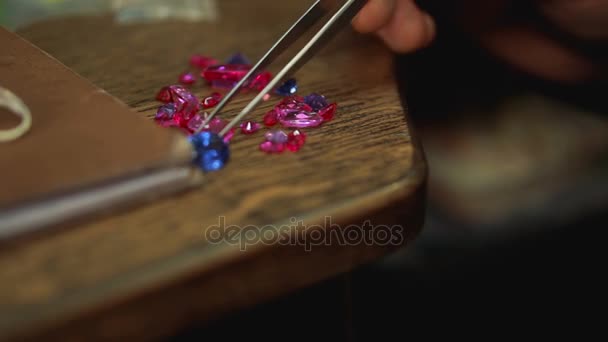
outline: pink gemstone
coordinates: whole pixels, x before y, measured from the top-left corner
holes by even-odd
[[[337,104],[333,103],[328,106],[322,109],[318,112],[318,115],[322,117],[325,122],[331,121],[334,117],[337,109]]]
[[[259,145],[260,150],[266,153],[280,153],[284,152],[285,148],[285,143],[274,143],[269,141],[265,141]]]
[[[295,130],[288,135],[288,140],[286,144],[286,148],[292,152],[296,152],[300,150],[304,144],[306,140],[306,136],[305,133],[299,130]]]
[[[186,85],[193,85],[195,82],[196,84],[196,77],[191,73],[186,72],[181,74],[178,79],[179,83]]]
[[[197,54],[193,55],[190,59],[190,65],[196,68],[199,68],[204,69],[211,66],[219,64],[218,63],[218,61],[212,58],[205,56]]]
[[[202,73],[202,77],[209,82],[218,81],[237,82],[241,80],[248,73],[252,66],[251,65],[237,64],[227,64],[223,65],[217,65],[211,66],[205,69]]]
[[[159,101],[164,103],[168,103],[171,102],[172,98],[170,87],[166,86],[167,87],[164,87],[157,93],[156,98]]]
[[[303,128],[316,127],[320,125],[324,122],[323,117],[314,112],[306,111],[298,109],[279,109],[277,117],[278,117],[279,121],[284,127],[299,128]]]
[[[263,97],[264,102],[265,101],[268,101],[270,98],[271,97],[270,94],[265,94]]]
[[[197,97],[184,87],[180,85],[173,85],[168,87],[171,95],[171,100],[175,105],[176,112],[182,113],[182,114],[187,121],[195,114],[199,111],[199,105]]]
[[[263,119],[264,123],[267,127],[271,127],[277,124],[278,122],[277,114],[276,110],[272,110],[265,114],[265,115]]]
[[[204,120],[199,114],[196,114],[190,119],[187,125],[187,131],[188,129],[189,133],[193,133],[198,130],[199,127],[203,124]]]
[[[247,121],[241,124],[241,130],[242,134],[253,134],[257,132],[261,127],[261,125],[259,123],[251,121]]]
[[[294,109],[311,112],[313,111],[313,108],[304,101],[304,98],[294,95],[295,96],[290,96],[283,99],[276,107],[276,108],[283,109]]]
[[[201,102],[203,108],[208,109],[217,106],[221,100],[223,96],[219,93],[215,92],[209,96],[204,98]]]

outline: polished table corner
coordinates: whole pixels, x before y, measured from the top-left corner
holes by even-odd
[[[171,335],[192,321],[209,321],[296,291],[378,260],[414,240],[424,223],[427,170],[424,153],[409,122],[405,101],[400,98],[393,70],[393,55],[372,37],[358,35],[346,29],[296,74],[300,94],[321,92],[340,107],[335,119],[319,128],[307,130],[308,142],[300,152],[281,155],[264,155],[257,148],[263,133],[250,137],[237,134],[233,140],[231,163],[222,171],[209,175],[200,188],[84,224],[66,227],[4,248],[0,253],[0,339],[57,339],[160,338]],[[220,1],[218,22],[165,21],[153,23],[117,24],[110,15],[48,19],[22,29],[16,32],[133,108],[134,114],[152,118],[159,104],[153,99],[158,89],[175,82],[193,53],[202,53],[223,59],[238,51],[257,59],[308,6],[309,1],[290,1],[277,8],[275,1]],[[263,242],[242,245],[209,241],[210,231],[224,219],[225,224],[237,227],[288,227],[287,236],[300,236],[299,243]],[[233,118],[250,98],[242,95],[227,107],[224,116]],[[394,235],[390,242],[380,237],[365,239],[360,236],[390,228]],[[278,98],[272,98],[250,116],[258,122]],[[199,97],[212,91],[203,85],[193,88]],[[297,230],[294,221],[310,229]]]

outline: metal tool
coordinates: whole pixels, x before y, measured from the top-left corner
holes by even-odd
[[[265,54],[246,75],[233,88],[223,99],[200,126],[195,133],[199,132],[217,115],[242,87],[250,79],[273,62],[279,56],[283,53],[308,31],[329,14],[333,13],[314,35],[276,75],[269,83],[234,119],[227,124],[219,134],[221,138],[255,108],[263,99],[265,95],[270,93],[279,83],[285,80],[304,64],[328,41],[341,29],[349,24],[354,17],[367,2],[367,0],[317,0],[296,22]]]

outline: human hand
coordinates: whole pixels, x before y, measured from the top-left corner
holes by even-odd
[[[400,53],[405,53],[413,51],[426,46],[434,39],[435,33],[435,23],[429,14],[423,11],[415,4],[414,0],[369,0],[359,13],[353,20],[353,27],[358,31],[362,33],[375,33],[394,51]]]
[[[536,28],[534,23],[524,23],[518,14],[509,12],[511,5],[518,3],[513,0],[461,0],[456,4],[446,5],[451,16],[481,45],[498,58],[516,67],[539,77],[555,81],[575,82],[598,77],[598,70],[603,70],[606,66],[599,65],[563,42],[548,36]],[[353,21],[353,28],[362,33],[376,33],[392,51],[400,53],[412,52],[426,46],[434,40],[436,34],[434,21],[432,17],[417,6],[414,0],[370,0]],[[582,42],[591,42],[602,44],[608,43],[608,0],[530,0],[522,3],[537,7],[541,15],[549,22]]]

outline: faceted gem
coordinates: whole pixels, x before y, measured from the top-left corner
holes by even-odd
[[[285,143],[278,143],[280,144],[269,142],[271,141],[265,141],[259,145],[259,149],[264,152],[267,153],[280,153],[284,152],[285,148]]]
[[[230,57],[226,63],[227,64],[239,64],[250,65],[251,63],[249,60],[244,54],[241,53],[237,53]]]
[[[218,61],[212,58],[205,56],[197,54],[194,55],[190,57],[190,65],[196,68],[204,69],[210,66],[216,65],[219,64]]]
[[[218,134],[210,132],[202,132],[189,137],[190,141],[193,146],[196,153],[193,162],[201,168],[205,172],[210,172],[217,171],[225,167],[229,160],[230,154],[228,143],[221,139]]]
[[[289,139],[288,135],[284,132],[280,130],[273,130],[265,134],[265,141],[259,145],[260,150],[267,153],[280,153],[284,152],[287,143]]]
[[[169,91],[171,95],[171,102],[175,103],[176,107],[176,111],[181,113],[187,121],[195,114],[199,111],[199,105],[197,97],[184,87],[180,85],[173,85],[168,87]]]
[[[269,72],[263,72],[259,74],[252,80],[252,81],[245,85],[244,86],[244,87],[260,91],[264,89],[270,82],[272,79],[272,74]]]
[[[266,113],[263,119],[264,123],[267,127],[271,127],[277,124],[278,122],[277,114],[276,110],[271,110],[267,113]]]
[[[276,109],[296,109],[304,111],[313,111],[312,107],[308,105],[308,104],[304,102],[304,98],[294,95],[295,96],[290,96],[283,99],[276,107]]]
[[[318,111],[328,106],[328,104],[324,96],[314,93],[312,93],[304,98],[304,102],[310,106],[314,111]]]
[[[276,89],[276,93],[279,95],[284,96],[288,96],[292,95],[296,93],[298,88],[297,81],[294,79],[289,79],[282,85],[278,88]]]
[[[189,133],[193,133],[197,131],[199,127],[203,124],[204,120],[199,114],[196,114],[190,119],[187,126],[187,131],[188,129]]]
[[[178,82],[184,85],[194,85],[192,84],[196,83],[196,78],[192,73],[186,72],[187,73],[182,73],[179,77]]]
[[[284,132],[280,130],[272,130],[274,131],[267,132],[265,135],[265,140],[274,143],[286,143],[289,139],[288,135]]]
[[[286,127],[299,128],[316,127],[320,125],[324,122],[323,117],[314,112],[297,109],[279,109],[277,114],[279,121],[282,125]]]
[[[216,106],[221,101],[222,97],[223,96],[219,93],[215,92],[209,96],[204,98],[201,102],[203,108],[208,109]]]
[[[225,64],[223,65],[219,65],[211,66],[205,69],[202,73],[202,77],[209,82],[218,81],[233,82],[237,82],[241,80],[248,73],[252,66],[244,64]]]
[[[157,112],[155,116],[155,120],[160,126],[166,127],[179,126],[179,123],[175,119],[175,114],[176,112],[174,103],[168,103],[158,108]]]
[[[167,86],[168,87],[164,87],[157,93],[156,98],[159,101],[164,103],[168,103],[171,102],[172,98],[172,96],[170,88]]]
[[[337,109],[337,104],[333,103],[332,104],[322,109],[318,112],[318,115],[322,117],[325,122],[331,121],[334,117]]]
[[[296,152],[300,150],[304,144],[306,140],[306,136],[305,133],[299,130],[295,130],[288,135],[288,140],[286,144],[286,148],[292,152]]]
[[[251,121],[246,121],[241,124],[241,132],[244,134],[253,134],[257,132],[261,127],[261,125],[259,123]]]

